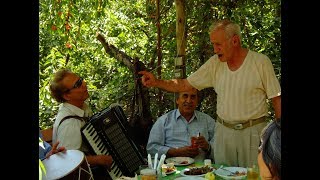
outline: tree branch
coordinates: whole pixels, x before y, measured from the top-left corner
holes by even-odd
[[[133,64],[133,59],[125,53],[114,46],[106,42],[104,36],[99,33],[97,33],[96,38],[100,41],[104,48],[107,54],[108,54],[114,58],[115,58],[119,61],[123,63],[133,72],[135,72]]]

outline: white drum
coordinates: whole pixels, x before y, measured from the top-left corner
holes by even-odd
[[[52,180],[56,179],[69,180],[93,180],[93,176],[91,170],[83,152],[82,152],[78,150],[68,150],[65,152],[61,152],[54,154],[42,161],[44,165],[46,170],[46,174],[44,175],[43,173],[43,180]]]

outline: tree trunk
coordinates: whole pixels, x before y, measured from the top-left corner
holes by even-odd
[[[185,22],[186,22],[185,18],[185,1],[183,0],[175,0],[176,10],[176,30],[177,50],[177,56],[175,60],[175,77],[173,78],[185,78],[186,76],[185,58],[186,50],[186,41]],[[175,93],[173,103],[174,101],[174,108],[176,108],[176,104],[175,101],[177,97],[177,93]]]
[[[147,88],[143,86],[139,77],[138,72],[146,69],[145,65],[140,61],[138,59],[134,59],[129,56],[125,53],[121,51],[113,45],[107,43],[105,39],[102,35],[98,33],[97,38],[101,43],[105,50],[107,54],[116,59],[125,65],[131,70],[134,75],[135,86],[134,101],[132,107],[133,107],[134,115],[130,117],[128,121],[131,129],[128,129],[129,134],[133,136],[133,139],[138,146],[142,149],[143,156],[146,157],[146,150],[145,150],[147,143],[150,131],[153,124],[153,120],[150,109],[149,97],[148,96],[149,92]]]

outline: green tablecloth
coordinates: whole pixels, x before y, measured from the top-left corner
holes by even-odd
[[[176,166],[177,170],[175,173],[159,178],[162,180],[174,180],[174,179],[179,177],[183,177],[180,173],[183,169],[193,167],[199,167],[203,166],[203,163],[193,163],[193,164],[186,166]],[[215,175],[215,180],[223,180],[223,178],[222,178],[217,175]],[[216,164],[212,164],[212,166],[216,168],[216,169],[220,167],[220,165]],[[141,180],[141,178],[142,177],[138,176],[138,179]],[[246,179],[247,178],[243,179],[246,180]]]

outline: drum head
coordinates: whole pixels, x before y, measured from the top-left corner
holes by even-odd
[[[80,165],[84,159],[84,153],[78,150],[68,150],[65,152],[61,152],[51,155],[49,158],[42,161],[46,169],[46,175],[43,175],[43,180],[45,180],[58,179],[63,177],[74,171]]]

